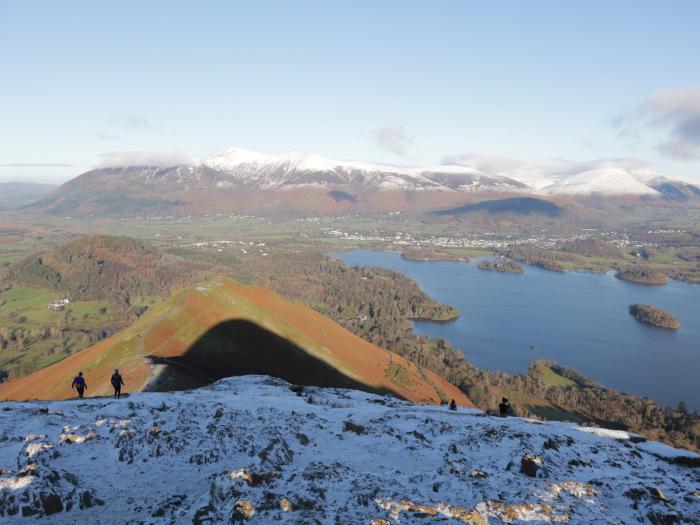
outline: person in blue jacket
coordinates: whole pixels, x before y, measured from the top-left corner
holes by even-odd
[[[81,400],[83,398],[84,392],[87,389],[87,385],[83,376],[83,372],[81,370],[78,375],[74,379],[72,383],[71,388],[75,388],[78,394],[78,396]]]

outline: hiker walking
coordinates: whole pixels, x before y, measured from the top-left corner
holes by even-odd
[[[76,390],[80,399],[83,399],[84,392],[87,388],[87,385],[83,376],[83,372],[81,370],[73,380],[71,388]]]
[[[114,373],[111,378],[111,383],[115,390],[114,395],[115,398],[120,398],[121,392],[121,386],[125,384],[122,377],[120,374],[118,369],[115,369]]]
[[[505,417],[512,413],[512,407],[509,402],[507,398],[503,397],[499,406],[500,417]]]
[[[454,411],[458,410],[457,409],[457,405],[454,399],[452,399],[449,405],[449,410]]]

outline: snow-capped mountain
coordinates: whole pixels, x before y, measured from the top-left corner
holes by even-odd
[[[648,169],[637,169],[618,166],[605,166],[551,179],[552,183],[540,188],[543,192],[552,195],[592,196],[636,196],[680,201],[695,197],[700,197],[700,186],[662,176],[658,172]]]
[[[622,167],[602,167],[559,178],[556,182],[542,188],[543,192],[551,195],[594,196],[635,196],[680,201],[700,197],[700,186],[665,177],[652,170],[643,170],[629,169]]]
[[[634,159],[606,158],[587,161],[576,161],[559,158],[537,159],[520,159],[497,156],[470,154],[466,155],[447,157],[446,162],[461,165],[487,173],[506,177],[518,181],[543,194],[555,195],[616,197],[621,196],[634,196],[675,200],[682,200],[700,196],[700,186],[665,177],[648,164]]]
[[[649,185],[644,183],[642,177],[629,170],[622,168],[608,167],[591,170],[569,176],[543,188],[544,192],[555,195],[637,195],[658,196],[659,192]]]
[[[700,500],[697,472],[700,456],[622,432],[491,416],[473,409],[426,406],[350,390],[295,387],[267,376],[229,378],[199,390],[163,394],[144,393],[117,400],[105,398],[51,402],[5,402],[0,413],[0,522],[68,524],[147,523],[151,524],[296,523],[392,525],[402,523],[621,523],[698,523]]]
[[[124,163],[130,158],[137,163],[148,163],[149,155],[110,158],[110,163],[72,179],[35,205],[51,214],[84,215],[171,215],[242,212],[300,215],[397,210],[430,211],[458,206],[469,200],[489,198],[495,199],[519,196],[622,197],[682,201],[700,198],[700,187],[687,183],[668,179],[651,170],[611,163],[585,164],[586,169],[573,169],[571,162],[537,175],[534,167],[502,170],[496,173],[454,164],[425,167],[396,166],[358,161],[334,160],[310,153],[294,152],[278,155],[271,155],[238,148],[231,148],[199,161],[186,160],[172,166],[163,164],[163,157],[154,157],[153,165]]]
[[[315,154],[295,151],[279,155],[270,155],[239,148],[232,148],[203,159],[202,164],[230,176],[236,182],[265,189],[286,188],[309,186],[337,189],[411,190],[456,191],[499,191],[508,192],[528,190],[527,186],[509,178],[485,174],[475,169],[459,166],[439,166],[422,168],[386,165],[359,161],[332,160]]]
[[[579,196],[635,196],[654,197],[678,200],[700,196],[700,187],[664,177],[652,169],[610,162],[577,171],[572,170],[572,162],[564,165],[570,171],[543,173],[535,169],[489,173],[467,166],[448,164],[429,167],[416,167],[398,166],[358,161],[333,160],[316,154],[297,151],[276,155],[239,148],[230,148],[204,159],[200,164],[223,174],[231,180],[219,180],[220,186],[237,183],[262,189],[273,189],[301,187],[313,187],[333,189],[393,190],[471,192],[492,192]]]

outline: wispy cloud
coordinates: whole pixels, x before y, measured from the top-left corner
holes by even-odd
[[[662,91],[653,94],[648,97],[634,110],[626,114],[618,116],[613,122],[623,136],[637,137],[645,128],[656,128],[661,130],[665,133],[665,137],[657,143],[657,149],[668,156],[684,160],[691,160],[700,159],[700,85],[692,87]]]
[[[55,168],[74,167],[74,164],[62,163],[7,163],[5,164],[0,164],[0,167],[28,167],[32,168],[36,167],[47,168]]]
[[[97,133],[97,140],[108,141],[117,140],[128,134],[139,132],[155,130],[159,129],[159,126],[155,124],[148,118],[144,115],[132,113],[122,114],[112,115],[107,121],[107,125],[108,131],[101,131]]]
[[[111,168],[137,166],[163,167],[169,167],[193,164],[193,160],[183,152],[179,151],[119,151],[115,152],[107,152],[100,155],[102,159],[97,168]]]
[[[115,115],[110,118],[110,127],[121,129],[128,132],[131,131],[151,129],[156,127],[146,116],[138,114],[125,114],[121,115]]]
[[[415,140],[413,136],[407,135],[404,124],[394,124],[381,126],[372,130],[371,135],[374,142],[379,148],[401,157],[407,158],[411,158]]]

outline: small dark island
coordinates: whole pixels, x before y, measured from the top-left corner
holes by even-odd
[[[484,260],[479,263],[478,268],[484,270],[501,272],[508,273],[523,273],[524,271],[523,267],[519,264],[515,262],[511,261],[492,261]]]
[[[668,278],[662,274],[645,267],[637,266],[631,266],[618,269],[615,276],[619,279],[634,283],[655,286],[668,284]]]
[[[639,321],[643,323],[658,327],[675,330],[680,328],[680,323],[672,314],[668,312],[650,305],[642,304],[634,304],[629,307],[630,313]]]

